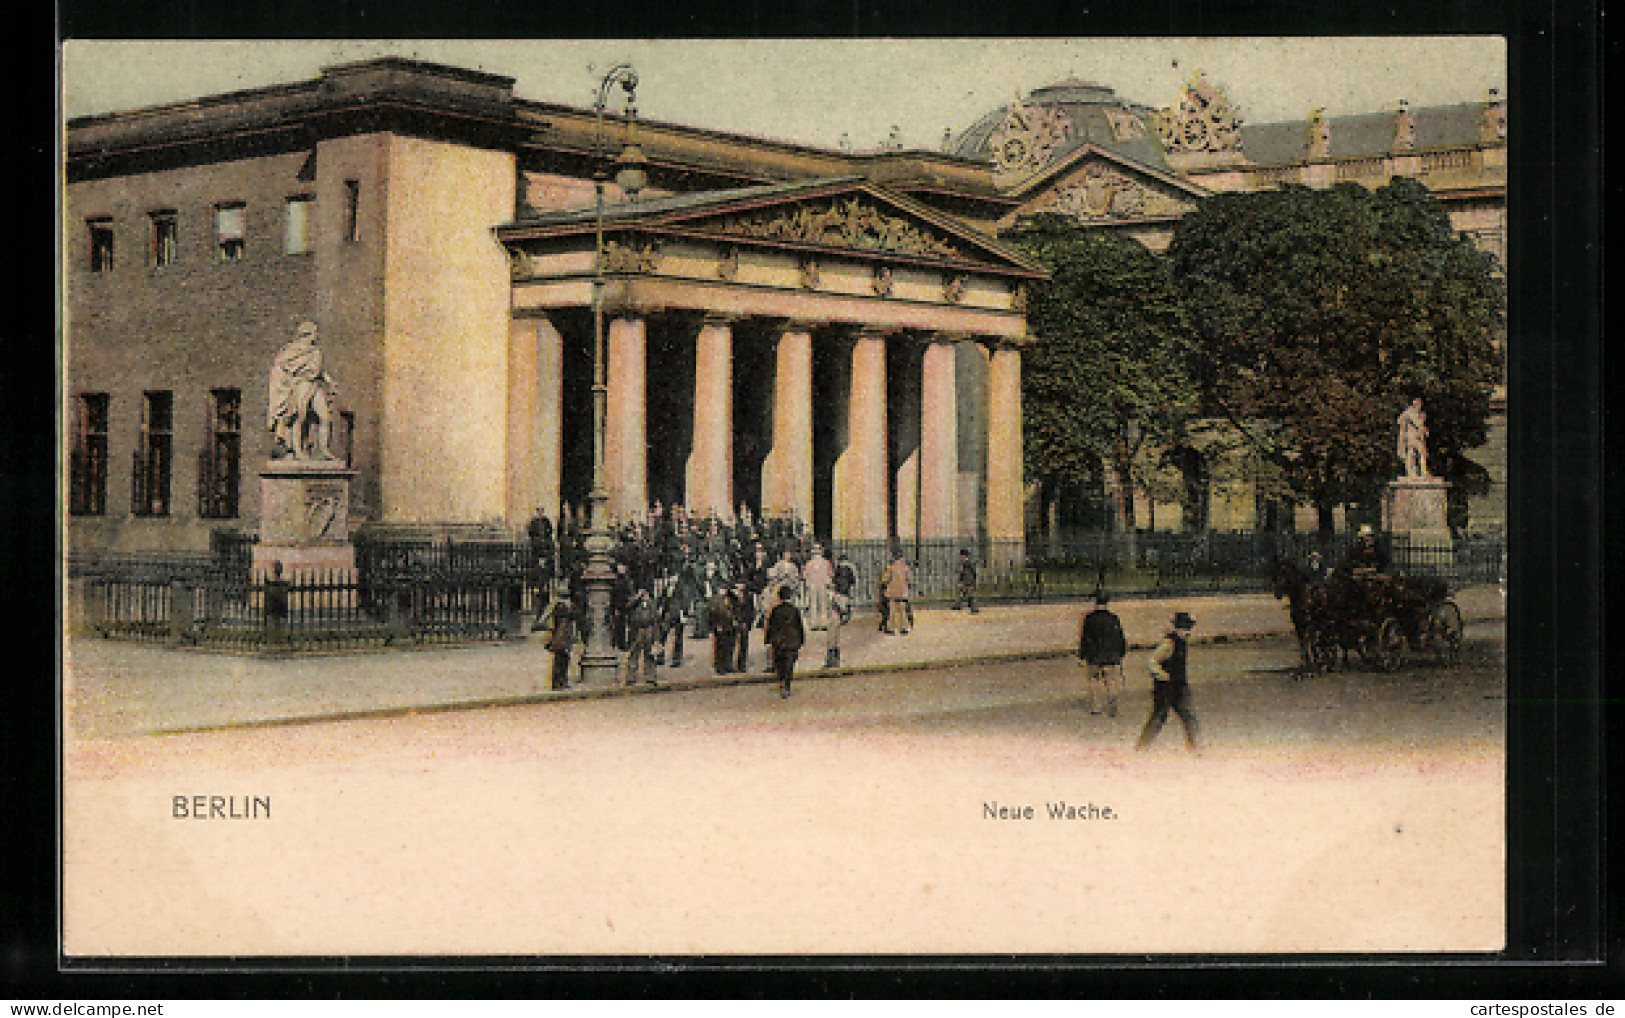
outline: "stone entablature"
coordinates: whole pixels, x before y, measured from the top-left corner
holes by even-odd
[[[603,261],[607,300],[625,306],[724,311],[736,314],[798,316],[824,321],[905,328],[944,328],[1016,339],[1026,336],[1020,286],[1046,276],[1044,269],[993,239],[917,209],[908,201],[863,182],[845,181],[797,188],[776,187],[735,192],[726,199],[621,204],[605,210]],[[590,209],[501,226],[497,236],[509,250],[515,309],[561,308],[590,302],[598,224]]]

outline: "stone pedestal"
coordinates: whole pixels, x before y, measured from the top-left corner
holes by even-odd
[[[1447,500],[1450,484],[1438,477],[1404,477],[1389,483],[1383,499],[1383,529],[1392,536],[1402,538],[1410,548],[1428,547],[1449,550],[1453,544],[1447,520]]]
[[[269,461],[261,472],[261,519],[258,542],[253,549],[252,568],[255,574],[270,572],[274,561],[282,562],[284,576],[315,570],[355,570],[355,552],[348,533],[349,490],[355,473],[341,461],[301,460],[291,458]]]

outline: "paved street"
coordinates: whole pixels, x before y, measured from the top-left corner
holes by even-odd
[[[789,701],[765,685],[153,737],[69,742],[66,755],[65,900],[69,950],[171,953],[502,953],[1051,952],[1492,949],[1502,940],[1504,673],[1501,626],[1475,622],[1459,665],[1292,678],[1293,645],[1281,637],[1195,647],[1190,672],[1207,751],[1186,754],[1176,721],[1146,753],[1131,749],[1150,702],[1143,649],[1128,658],[1129,689],[1119,718],[1090,715],[1080,701],[1076,662],[1054,659],[879,672],[800,681]],[[223,796],[232,812],[264,799],[268,815],[258,819],[176,819],[174,797]],[[1064,802],[1083,819],[1049,819]]]
[[[251,657],[82,638],[70,640],[67,652],[67,713],[72,734],[89,738],[117,737],[232,725],[561,700],[621,691],[591,687],[558,694],[549,690],[548,658],[538,633],[527,641],[507,644],[275,658]],[[938,608],[917,610],[915,630],[907,637],[877,634],[874,616],[859,615],[842,633],[842,665],[863,672],[946,663],[967,663],[1064,654],[1075,648],[1079,615],[1087,604],[990,605],[975,615]],[[1131,644],[1147,648],[1159,638],[1174,611],[1187,610],[1198,619],[1195,640],[1245,639],[1290,631],[1283,604],[1266,594],[1114,601]],[[658,670],[663,690],[682,690],[741,679],[712,675],[709,640],[689,642],[684,667]],[[1476,587],[1460,591],[1456,598],[1468,620],[1504,617],[1503,595],[1497,587]],[[812,673],[822,663],[825,633],[813,633],[797,670]],[[752,637],[751,678],[760,679],[768,664],[757,632]]]

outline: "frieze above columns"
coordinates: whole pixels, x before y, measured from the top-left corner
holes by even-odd
[[[930,234],[901,217],[888,215],[854,197],[806,202],[793,208],[735,215],[705,224],[706,228],[753,238],[802,242],[867,251],[889,251],[913,255],[963,258],[966,254],[957,246]]]

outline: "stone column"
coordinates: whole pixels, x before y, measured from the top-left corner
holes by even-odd
[[[893,491],[895,503],[895,533],[900,541],[914,541],[919,532],[919,495],[922,467],[920,452],[922,413],[922,347],[915,342],[902,342],[895,347],[890,367],[894,374],[889,381],[891,400],[889,407],[892,452],[891,461],[896,464],[893,479]]]
[[[563,456],[563,401],[564,339],[549,318],[540,319],[536,335],[536,380],[535,439],[536,487],[532,512],[538,504],[556,526],[560,521]]]
[[[733,432],[733,378],[731,325],[727,318],[708,317],[696,338],[692,442],[685,472],[685,505],[690,513],[726,516],[732,504]]]
[[[784,329],[777,340],[772,419],[772,446],[763,464],[762,509],[766,515],[792,515],[810,523],[813,510],[811,334],[807,326],[791,325]]]
[[[509,524],[524,525],[539,505],[549,518],[557,523],[562,445],[561,402],[563,338],[546,316],[514,318],[510,323],[508,361],[507,456],[507,516]]]
[[[920,536],[926,540],[958,537],[956,494],[958,475],[958,419],[955,349],[951,338],[939,336],[933,338],[924,352],[921,374],[921,412],[919,450],[919,516]]]
[[[646,382],[646,323],[642,317],[615,317],[608,325],[607,397],[605,448],[605,475],[611,516],[618,521],[647,510]]]
[[[886,345],[882,333],[861,332],[852,344],[846,412],[845,447],[835,466],[833,498],[833,535],[836,540],[884,540],[887,536]]]
[[[1024,540],[1023,469],[1020,350],[1012,346],[999,346],[992,351],[989,367],[987,415],[988,429],[987,460],[987,531],[992,542],[1020,542]]]

